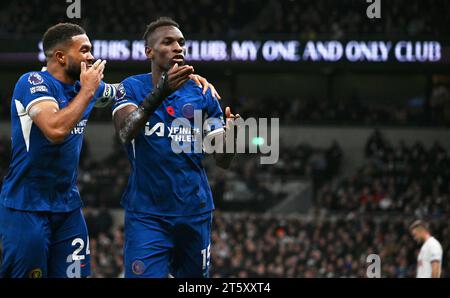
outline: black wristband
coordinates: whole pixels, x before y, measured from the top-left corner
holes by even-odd
[[[162,94],[152,91],[153,92],[149,93],[141,104],[140,107],[141,108],[146,112],[150,114],[154,112],[157,109],[164,99],[165,98],[160,95]]]
[[[162,102],[170,93],[168,89],[168,77],[167,73],[163,73],[156,87],[149,93],[141,104],[140,107],[142,110],[149,114],[153,113],[159,106]]]

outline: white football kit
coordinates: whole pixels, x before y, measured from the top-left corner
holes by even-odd
[[[431,278],[432,272],[432,267],[431,265],[432,261],[440,261],[439,272],[439,276],[441,272],[442,263],[443,251],[441,246],[438,240],[433,237],[429,237],[429,239],[425,241],[421,248],[419,255],[418,254],[417,278]]]

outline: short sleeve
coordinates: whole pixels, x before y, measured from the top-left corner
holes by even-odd
[[[58,104],[57,100],[52,92],[49,81],[41,74],[37,72],[32,72],[22,76],[16,84],[15,95],[14,95],[16,100],[19,100],[23,107],[23,113],[28,114],[31,107],[35,104],[39,102],[46,101],[52,101]]]
[[[204,133],[205,136],[209,136],[218,134],[223,132],[223,128],[225,124],[222,110],[218,101],[218,100],[213,97],[210,88],[205,95],[206,106],[205,108],[207,116],[206,123],[207,123],[206,130]]]
[[[116,97],[115,102],[112,107],[112,115],[114,116],[115,113],[119,110],[127,106],[132,105],[138,107],[139,103],[136,98],[133,89],[133,85],[130,79],[126,79],[116,86]]]
[[[442,262],[442,255],[443,253],[441,245],[437,241],[433,241],[429,248],[429,262],[436,261]]]

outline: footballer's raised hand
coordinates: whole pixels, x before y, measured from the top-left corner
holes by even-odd
[[[168,91],[164,90],[167,95],[169,95],[175,91],[182,86],[185,82],[189,80],[189,76],[194,73],[194,68],[191,66],[187,65],[179,66],[176,62],[172,67],[167,73],[167,90]]]
[[[206,93],[208,89],[211,89],[211,93],[213,97],[218,99],[219,101],[221,98],[214,86],[207,81],[206,78],[196,74],[191,74],[190,77],[190,79],[194,81],[197,85],[203,89],[202,91],[204,95]]]
[[[225,111],[226,123],[226,128],[229,129],[230,129],[232,124],[233,124],[236,119],[240,118],[240,116],[239,114],[235,114],[235,115],[231,113],[231,111],[230,107],[226,107]]]
[[[106,60],[99,59],[91,66],[87,66],[85,62],[81,62],[81,66],[80,81],[82,89],[90,93],[94,94],[99,86],[100,82],[104,78],[103,72],[105,68]]]

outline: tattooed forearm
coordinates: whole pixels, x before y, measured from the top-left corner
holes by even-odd
[[[145,126],[145,125],[148,120],[150,114],[140,107],[123,118],[123,120],[119,120],[119,125],[118,133],[120,141],[124,144],[128,143],[132,140],[137,136],[140,129]]]
[[[150,116],[160,106],[162,102],[170,93],[167,82],[168,78],[167,74],[163,73],[155,89],[150,92],[142,102],[138,108],[131,111],[124,109],[117,112],[114,120],[116,128],[120,141],[124,144],[129,142],[135,138],[138,134],[140,129],[144,127]]]
[[[129,142],[135,138],[138,134],[140,129],[144,127],[149,118],[153,113],[161,104],[164,99],[172,92],[168,86],[168,77],[167,73],[163,73],[157,84],[156,88],[149,93],[136,110],[135,106],[131,112],[129,109],[125,108],[117,112],[114,118],[115,125],[120,141],[124,144]]]

